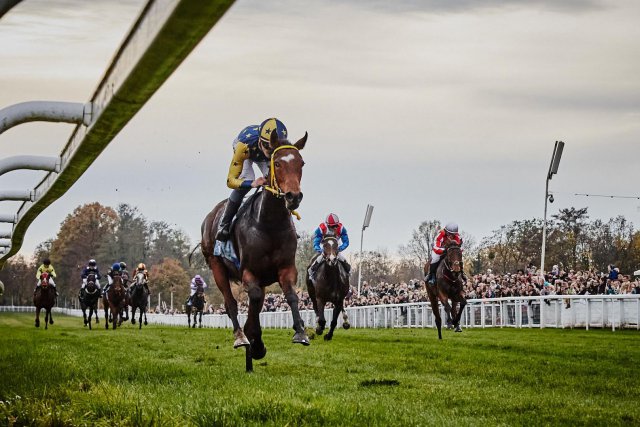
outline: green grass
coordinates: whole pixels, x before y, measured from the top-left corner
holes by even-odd
[[[255,362],[255,373],[244,373],[244,350],[232,350],[232,331],[151,326],[140,331],[129,324],[118,331],[82,328],[79,318],[57,316],[49,330],[33,328],[33,314],[0,314],[0,425],[278,425],[545,425],[549,424],[640,425],[640,334],[636,331],[474,329],[457,335],[446,330],[440,343],[434,330],[338,330],[330,343],[316,337],[309,348],[291,344],[292,330],[265,330],[264,336],[268,351],[266,358]]]

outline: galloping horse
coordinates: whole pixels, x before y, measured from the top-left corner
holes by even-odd
[[[149,297],[149,293],[145,285],[147,281],[145,274],[142,272],[138,272],[135,277],[133,282],[130,286],[130,298],[132,310],[131,315],[131,323],[135,325],[135,317],[136,309],[139,309],[139,328],[141,330],[143,314],[145,327],[148,323],[146,314]]]
[[[320,265],[315,274],[315,281],[310,280],[308,269],[306,275],[306,280],[309,296],[312,301],[313,307],[316,314],[316,333],[321,336],[324,331],[326,323],[324,313],[324,308],[326,303],[330,302],[334,305],[332,318],[328,334],[324,336],[324,340],[331,340],[335,329],[337,325],[337,320],[340,313],[344,307],[344,300],[349,290],[349,276],[338,259],[338,240],[332,236],[327,236],[321,241],[322,253],[317,255],[312,259],[311,263],[313,263],[317,257],[324,257],[324,261]],[[348,329],[348,319],[345,312],[344,316],[345,322],[345,329]]]
[[[463,310],[467,303],[465,298],[461,274],[462,274],[462,251],[459,245],[454,242],[450,242],[445,245],[445,254],[436,272],[436,286],[426,285],[432,309],[437,325],[439,339],[442,339],[441,328],[442,322],[438,304],[438,300],[443,304],[447,317],[447,328],[455,327],[455,332],[463,332],[459,324]],[[429,269],[429,262],[427,262],[424,269],[426,275]]]
[[[303,196],[300,190],[300,184],[304,162],[299,152],[305,146],[307,134],[293,145],[287,145],[288,141],[279,140],[276,132],[272,132],[268,148],[272,151],[269,178],[271,184],[256,194],[240,208],[230,239],[240,262],[239,269],[234,263],[214,254],[215,238],[220,217],[227,201],[220,202],[206,217],[202,225],[202,252],[213,274],[216,284],[224,296],[226,310],[233,324],[234,348],[248,345],[247,370],[251,370],[250,365],[251,359],[262,359],[266,354],[259,317],[264,301],[264,287],[278,281],[292,312],[294,331],[293,342],[309,346],[309,339],[304,330],[304,324],[299,311],[295,285],[298,273],[295,264],[297,241],[296,231],[291,219],[292,211],[299,206]],[[243,332],[239,324],[237,302],[232,294],[230,280],[241,281],[249,295],[249,309]]]
[[[191,305],[187,305],[186,309],[186,313],[188,317],[188,327],[191,328],[191,315],[193,311],[193,328],[197,327],[196,326],[198,315],[199,313],[199,328],[202,328],[202,317],[204,309],[205,304],[204,289],[202,284],[198,284],[197,288],[195,293],[191,299]]]
[[[122,321],[122,313],[126,304],[127,293],[122,283],[122,278],[118,275],[113,276],[113,282],[107,293],[103,298],[103,302],[105,315],[105,328],[109,330],[109,317],[108,312],[111,311],[113,326],[114,331],[117,326],[121,325]]]
[[[40,327],[40,322],[39,318],[41,309],[46,309],[45,320],[45,329],[48,329],[48,324],[53,324],[54,322],[52,318],[51,308],[56,304],[56,291],[54,287],[49,284],[49,273],[43,272],[40,277],[40,286],[37,288],[33,299],[36,310],[35,326]]]
[[[79,296],[80,305],[83,313],[84,326],[89,326],[89,329],[92,329],[91,319],[95,312],[95,321],[97,325],[99,323],[97,303],[100,297],[100,292],[96,284],[96,275],[92,273],[87,276],[87,283],[84,289],[84,292],[81,292]],[[89,315],[88,318],[86,312],[89,308]]]

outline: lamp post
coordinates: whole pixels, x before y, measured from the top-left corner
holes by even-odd
[[[374,206],[368,204],[366,210],[365,216],[361,232],[360,260],[358,268],[358,296],[360,296],[361,286],[362,270],[361,272],[362,267],[363,243],[363,237],[365,229],[369,227],[372,214]]]
[[[554,202],[553,194],[549,195],[549,182],[554,174],[557,174],[558,169],[564,146],[564,142],[556,140],[553,153],[546,180],[544,213],[542,237],[541,260],[541,267],[540,265],[541,274],[544,278],[545,253],[546,249],[546,233],[547,211],[547,202]]]

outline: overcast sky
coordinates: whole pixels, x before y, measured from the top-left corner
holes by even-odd
[[[108,147],[77,183],[34,221],[26,235],[22,253],[30,254],[38,243],[55,236],[61,222],[76,206],[96,201],[113,207],[122,201],[138,207],[147,218],[175,224],[197,242],[202,219],[215,204],[229,195],[225,182],[232,151],[231,142],[243,127],[273,116],[282,119],[294,140],[309,131],[303,179],[300,230],[312,231],[330,210],[337,213],[351,234],[353,253],[358,249],[361,226],[367,202],[376,206],[364,249],[388,248],[393,253],[423,220],[456,221],[479,240],[509,221],[543,216],[545,178],[555,140],[563,140],[566,144],[558,175],[550,183],[556,202],[550,206],[550,215],[565,207],[589,207],[590,217],[607,219],[620,214],[640,224],[640,200],[583,198],[573,193],[640,195],[638,175],[640,149],[640,1],[504,1],[500,0],[416,1],[280,1],[238,0],[184,63]],[[0,20],[0,108],[29,100],[87,101],[145,1],[24,0]],[[18,126],[0,135],[1,157],[25,154],[57,155],[68,140],[73,124],[32,124]],[[0,176],[0,188],[32,189],[44,172],[16,171]],[[1,213],[15,213],[20,202],[0,202]]]

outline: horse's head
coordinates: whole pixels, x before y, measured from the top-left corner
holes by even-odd
[[[119,275],[115,275],[114,274],[113,279],[112,289],[114,289],[114,291],[121,292],[123,287],[123,281],[121,276]]]
[[[97,291],[96,280],[96,276],[94,273],[90,273],[87,277],[87,283],[85,287],[85,291],[89,294],[93,294]]]
[[[49,285],[49,273],[45,272],[43,272],[40,277],[40,286],[43,287],[48,287]]]
[[[445,244],[446,258],[446,265],[452,272],[457,274],[462,271],[462,250],[460,246],[454,241],[450,241]]]
[[[331,265],[335,265],[338,260],[338,246],[339,248],[338,242],[336,238],[332,236],[328,236],[323,239],[321,244],[322,246],[322,254],[326,261]]]
[[[294,210],[298,208],[303,197],[300,186],[304,161],[298,150],[303,150],[306,143],[308,134],[306,133],[302,138],[292,145],[286,140],[279,139],[277,132],[272,132],[270,139],[269,146],[265,147],[271,154],[270,183],[270,190],[276,192],[278,196],[284,196],[286,208],[290,210]]]
[[[143,286],[147,281],[146,275],[142,272],[138,272],[135,276],[134,281],[136,286]]]

